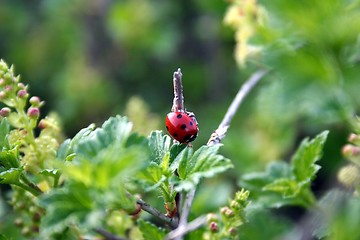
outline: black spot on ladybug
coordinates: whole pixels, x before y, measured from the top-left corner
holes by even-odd
[[[174,136],[172,137],[176,137],[174,138],[178,137],[178,134],[176,133],[171,134]]]
[[[189,142],[191,142],[195,140],[197,136],[198,135],[192,135],[189,140]]]
[[[190,120],[190,125],[193,126],[193,122],[191,121]]]
[[[184,141],[187,142],[191,139],[192,136],[191,135],[187,135],[184,137]]]
[[[182,118],[182,114],[178,114],[177,117],[177,118],[181,119],[179,118]]]
[[[183,130],[186,128],[186,124],[183,124],[179,127]]]
[[[169,130],[168,126],[167,125],[166,128],[168,132]]]

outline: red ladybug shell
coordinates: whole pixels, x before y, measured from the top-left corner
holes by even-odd
[[[167,114],[166,119],[166,128],[169,133],[173,138],[181,143],[188,143],[194,141],[197,136],[198,132],[199,131],[197,122],[194,116],[189,116],[187,113],[183,112],[171,112]]]

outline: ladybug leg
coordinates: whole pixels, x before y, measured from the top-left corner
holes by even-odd
[[[188,144],[187,142],[187,146],[191,148],[194,146],[189,142]]]

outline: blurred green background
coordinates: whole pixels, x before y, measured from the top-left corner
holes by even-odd
[[[313,136],[325,129],[331,130],[324,157],[320,164],[322,168],[313,188],[321,194],[336,181],[335,175],[338,168],[343,162],[340,151],[351,128],[351,119],[360,107],[359,82],[360,42],[359,38],[360,20],[359,1],[336,0],[322,1],[287,1],[283,0],[259,1],[267,13],[267,22],[250,41],[264,48],[261,56],[251,61],[243,68],[239,68],[234,59],[234,31],[222,23],[228,5],[227,1],[203,0],[166,1],[162,0],[125,0],[121,1],[101,0],[2,0],[0,4],[0,57],[10,64],[14,64],[23,81],[29,84],[31,93],[46,101],[43,115],[53,111],[60,115],[66,136],[71,137],[82,128],[93,122],[100,123],[112,115],[120,114],[129,116],[135,125],[135,129],[146,135],[153,129],[164,129],[164,117],[171,107],[173,94],[172,83],[172,74],[178,67],[182,68],[185,102],[188,110],[195,112],[200,128],[199,138],[194,143],[195,147],[205,144],[213,130],[217,128],[226,110],[243,82],[261,65],[272,70],[253,92],[249,95],[233,120],[222,149],[223,154],[234,162],[236,167],[221,180],[206,182],[211,192],[215,187],[224,192],[222,199],[215,199],[211,208],[225,202],[233,188],[228,182],[236,183],[239,176],[252,170],[263,170],[266,162],[288,158],[304,136]],[[212,193],[200,190],[198,206]]]

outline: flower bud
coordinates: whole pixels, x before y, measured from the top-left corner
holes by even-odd
[[[226,216],[227,217],[231,217],[235,214],[234,213],[231,209],[227,207],[222,207],[224,208],[220,208],[222,209],[220,210],[222,214]]]
[[[218,229],[218,224],[215,222],[211,222],[209,225],[210,231],[213,232],[218,232],[219,228]]]
[[[14,220],[14,224],[18,227],[22,227],[24,224],[23,220],[21,218],[17,218]]]
[[[233,200],[232,200],[230,204],[230,207],[234,209],[239,209],[241,207],[239,203],[237,201]]]
[[[27,112],[27,115],[31,118],[35,119],[39,117],[40,113],[40,112],[39,108],[34,107],[30,107]]]
[[[360,148],[356,146],[349,144],[347,144],[343,146],[342,151],[343,156],[347,157],[356,156],[360,155]]]
[[[21,234],[26,237],[28,237],[31,233],[31,229],[29,227],[25,227],[21,230]]]
[[[17,94],[18,97],[24,99],[28,97],[28,94],[26,90],[24,89],[20,90],[19,90]]]
[[[4,91],[6,92],[9,92],[13,90],[13,86],[9,85],[8,85],[4,87]]]
[[[217,222],[218,220],[218,216],[217,215],[213,213],[209,213],[208,215],[207,213],[207,221],[208,223],[213,222]]]
[[[17,84],[18,88],[23,89],[27,88],[26,87],[23,83],[19,83]]]
[[[5,81],[2,77],[0,80],[0,86],[3,86],[5,83]]]
[[[34,106],[39,106],[40,104],[40,98],[36,96],[32,96],[34,97],[31,97],[29,101],[31,105],[32,104]]]
[[[0,115],[1,117],[5,117],[9,116],[9,115],[11,111],[11,109],[7,107],[2,107],[4,108],[0,109]]]
[[[348,138],[348,141],[351,143],[355,144],[360,145],[360,135],[353,133],[351,133]]]
[[[0,100],[2,100],[6,98],[6,93],[4,91],[0,91]]]
[[[230,235],[235,236],[237,233],[237,229],[233,227],[232,227],[228,230]]]
[[[235,196],[235,200],[239,202],[239,201],[243,202],[247,200],[250,194],[250,192],[248,190],[242,189],[240,191],[236,192]]]
[[[342,167],[338,173],[338,180],[345,186],[351,188],[353,188],[360,185],[360,168],[352,164],[349,164],[349,165]]]
[[[39,121],[38,128],[43,129],[47,128],[48,126],[48,121],[44,120],[46,119],[42,119]]]

